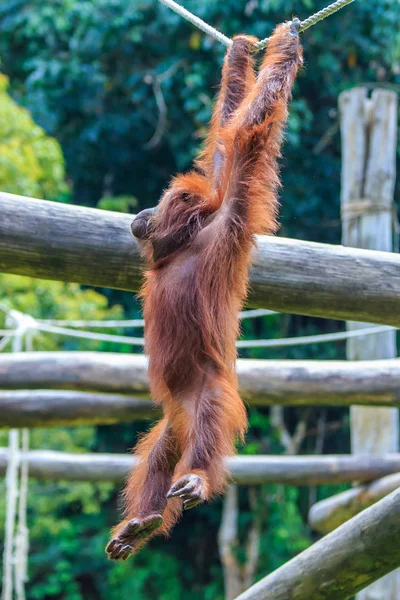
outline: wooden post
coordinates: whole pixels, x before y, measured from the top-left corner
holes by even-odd
[[[375,89],[370,100],[365,88],[357,88],[341,94],[339,103],[341,119],[342,147],[342,190],[341,199],[342,221],[342,242],[347,246],[391,252],[393,248],[393,197],[396,173],[397,115],[397,95],[393,92]],[[353,453],[366,454],[382,454],[386,452],[397,452],[399,444],[398,409],[362,407],[351,407],[351,441]],[[352,360],[391,358],[396,356],[396,334],[392,330],[376,335],[349,339],[347,343],[347,359]],[[358,594],[356,600],[400,600],[400,581],[397,570]],[[366,327],[360,323],[348,322],[348,329]],[[354,277],[357,278],[357,263],[354,267]]]

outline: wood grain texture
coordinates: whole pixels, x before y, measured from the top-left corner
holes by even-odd
[[[356,88],[341,94],[339,102],[341,119],[342,147],[342,191],[341,196],[342,218],[342,241],[347,246],[389,252],[393,251],[393,199],[396,177],[396,159],[398,119],[396,92],[376,89],[369,100],[366,88]],[[361,407],[351,407],[351,440],[353,453],[380,454],[387,452],[397,452],[399,447],[399,415],[396,409]],[[352,360],[386,359],[397,356],[396,331],[387,331],[364,339],[352,338],[347,341],[347,359]],[[397,571],[357,595],[357,600],[400,600],[400,575]],[[352,330],[366,326],[355,321],[347,323],[348,329]]]
[[[83,352],[33,352],[29,353],[0,354],[0,427],[24,427],[89,424],[105,424],[155,418],[158,414],[149,398],[149,386],[147,376],[147,362],[144,356],[109,353]],[[356,362],[340,361],[250,360],[244,359],[237,362],[241,396],[247,404],[258,406],[289,405],[345,406],[356,405],[385,406],[400,406],[400,360],[362,361]]]
[[[363,485],[359,485],[325,500],[318,502],[312,506],[309,515],[309,523],[311,528],[319,533],[326,534],[333,530],[366,508],[372,505],[400,487],[400,473],[395,473],[368,484]]]
[[[347,319],[400,326],[400,257],[388,254],[272,237],[260,237],[254,255],[251,277],[250,305],[286,312],[339,319]],[[76,282],[137,292],[141,282],[142,263],[139,258],[138,248],[130,232],[132,216],[93,209],[32,199],[0,192],[0,271],[41,278]]]
[[[63,390],[29,390],[0,391],[0,428],[21,428],[92,425],[104,425],[148,419],[154,419],[160,415],[149,399],[119,394],[108,394]]]
[[[356,593],[396,568],[400,565],[400,547],[398,540],[400,533],[400,491],[398,490],[378,503],[364,511],[319,541],[239,596],[236,600],[347,600],[353,597]]]
[[[397,117],[397,95],[393,92],[385,90],[374,90],[371,100],[367,98],[367,90],[363,88],[355,88],[342,94],[339,101],[341,118],[343,164],[342,173],[342,185],[343,243],[349,246],[391,252],[393,248],[393,196],[396,177]],[[398,412],[394,410],[355,408],[352,412],[352,448],[354,452],[371,453],[394,452],[399,448]],[[360,338],[352,338],[347,341],[347,358],[352,361],[394,358],[397,354],[395,330]],[[350,322],[347,327],[351,330],[367,326]]]
[[[371,458],[342,455],[310,456],[237,456],[227,459],[227,466],[231,473],[231,479],[236,483],[243,485],[258,485],[270,483],[300,486],[304,485],[335,484],[357,481],[370,481],[400,471],[400,454]],[[28,451],[29,468],[30,476],[42,479],[57,479],[89,481],[120,481],[135,464],[134,457],[123,454],[78,454],[41,450]],[[9,448],[0,448],[0,475],[4,474],[8,460]]]

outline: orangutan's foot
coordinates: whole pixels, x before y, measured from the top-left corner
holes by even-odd
[[[167,498],[179,497],[183,502],[183,508],[186,510],[193,508],[206,500],[207,483],[198,475],[192,474],[188,474],[183,476],[172,486],[167,495]]]
[[[161,514],[157,514],[146,517],[133,519],[127,522],[113,539],[109,543],[105,549],[110,559],[115,560],[125,560],[136,552],[146,539],[157,529],[162,525],[163,520]]]

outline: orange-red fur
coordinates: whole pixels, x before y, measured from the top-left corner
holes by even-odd
[[[205,500],[223,491],[226,477],[223,460],[234,452],[235,439],[243,438],[246,427],[245,409],[238,394],[235,369],[236,353],[235,343],[239,330],[238,313],[244,302],[248,285],[248,267],[255,234],[276,232],[278,173],[277,163],[291,90],[302,55],[297,33],[290,24],[283,24],[275,30],[256,80],[251,53],[254,38],[237,36],[225,59],[221,87],[205,148],[196,163],[196,170],[174,178],[159,203],[156,214],[146,222],[142,245],[149,264],[141,294],[144,308],[146,349],[149,359],[149,375],[153,399],[163,406],[164,418],[137,445],[135,452],[141,464],[129,477],[124,494],[126,519],[115,528],[108,550],[112,558],[124,558],[137,551],[154,532],[167,534],[181,513],[182,503],[179,498],[166,498],[171,485],[187,475],[197,475],[200,482],[199,500]],[[154,514],[163,516],[162,526],[139,539],[120,532],[133,519],[145,519]]]

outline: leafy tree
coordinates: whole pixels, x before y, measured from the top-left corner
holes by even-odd
[[[147,0],[102,0],[90,1],[66,0],[50,3],[34,0],[27,5],[23,0],[5,0],[0,7],[0,50],[5,70],[11,77],[13,95],[29,107],[36,121],[61,142],[66,158],[68,174],[74,185],[74,201],[94,206],[101,196],[132,195],[139,199],[141,207],[154,204],[171,174],[188,166],[205,133],[219,76],[224,48],[165,7]],[[398,85],[399,79],[399,4],[388,0],[355,3],[303,34],[306,64],[295,89],[283,166],[284,188],[282,234],[339,242],[339,137],[337,131],[337,95],[345,88],[364,82],[380,85]],[[297,14],[303,18],[326,5],[326,0],[261,0],[244,2],[235,0],[223,2],[188,0],[185,5],[201,17],[229,35],[242,30],[265,38],[277,22]]]
[[[205,134],[225,49],[160,4],[146,0],[58,0],[54,2],[4,0],[0,6],[0,51],[13,98],[28,108],[37,123],[62,144],[74,203],[96,206],[116,210],[130,210],[134,196],[140,208],[154,204],[172,173],[187,168]],[[296,83],[283,161],[282,235],[328,242],[339,242],[340,139],[338,130],[337,97],[346,88],[365,83],[399,89],[400,79],[399,3],[388,0],[357,2],[303,34],[306,64]],[[111,488],[56,484],[43,486],[45,499],[31,499],[35,524],[31,566],[34,576],[30,588],[32,598],[77,600],[81,598],[110,598],[218,600],[223,598],[221,570],[218,559],[216,536],[220,514],[220,502],[185,516],[168,545],[158,539],[131,563],[113,566],[104,563],[103,550],[107,529],[113,522],[115,493],[111,503],[103,503]],[[310,534],[303,527],[309,501],[309,491],[270,487],[258,490],[264,510],[260,575],[284,562],[309,542]],[[327,0],[186,0],[185,6],[230,36],[241,30],[264,38],[275,24],[296,14],[303,18],[326,5]],[[88,316],[101,313],[107,307],[97,298],[81,295],[77,286],[45,284],[40,293],[48,300],[35,300],[35,283],[16,294],[16,284],[7,278],[0,283],[22,310],[32,310],[36,316]],[[68,429],[47,440],[56,447],[124,452],[142,425],[129,426],[90,428],[71,433]],[[335,329],[335,324],[306,318],[276,316],[244,324],[245,337],[275,337]],[[251,427],[245,452],[279,452],[283,449],[265,408],[250,412]],[[323,416],[329,425],[339,424],[339,432],[325,434],[325,451],[342,452],[348,448],[348,421],[343,409],[314,410],[307,420],[311,431]],[[269,351],[246,351],[245,356],[276,358],[343,358],[344,344]],[[15,192],[32,194],[19,175],[8,174],[3,181],[0,168],[0,188]],[[285,411],[290,432],[304,416],[300,409]],[[255,517],[242,497],[241,530]],[[313,453],[317,441],[311,432],[303,441],[303,450]],[[112,297],[132,309],[132,299],[114,292]],[[65,192],[48,193],[41,187],[36,194],[58,200]],[[39,344],[65,345],[65,341],[42,339]],[[325,486],[318,494],[327,495],[333,491]]]
[[[0,73],[0,187],[2,191],[41,198],[52,199],[57,199],[66,194],[67,190],[64,177],[64,163],[61,148],[56,140],[47,136],[44,130],[34,123],[31,116],[27,110],[17,105],[7,92],[8,84],[8,78]]]
[[[29,496],[30,553],[31,551],[29,597],[38,599],[60,597],[72,600],[84,598],[80,591],[79,574],[73,560],[80,539],[85,539],[88,547],[95,547],[96,556],[103,556],[98,547],[104,545],[107,527],[98,526],[102,503],[109,498],[114,490],[113,484],[105,483],[98,484],[57,482],[46,483],[30,480]],[[7,78],[0,74],[0,188],[4,191],[56,200],[67,199],[68,189],[64,180],[64,163],[61,148],[56,140],[47,136],[42,128],[35,124],[27,110],[17,105],[7,93]],[[38,318],[71,319],[101,319],[121,316],[121,308],[117,306],[110,309],[106,297],[90,289],[82,290],[77,284],[43,281],[23,277],[0,274],[0,301],[2,307],[7,306]],[[37,429],[31,431],[31,448],[45,448],[73,452],[93,451],[96,445],[96,427],[81,427],[77,428]],[[96,350],[108,348],[101,342],[69,340],[65,337],[35,333],[32,344],[36,350],[81,349]],[[5,493],[0,495],[0,521],[4,521]],[[7,432],[0,431],[0,445],[7,445]],[[6,313],[0,310],[0,327],[5,327]]]
[[[107,514],[102,511],[102,504],[115,494],[115,486],[111,483],[102,482],[94,484],[83,482],[41,482],[30,479],[28,506],[28,522],[30,530],[30,577],[28,597],[33,599],[62,598],[68,600],[81,600],[87,597],[81,588],[80,577],[86,576],[86,569],[100,570],[109,525],[106,521]],[[92,319],[117,318],[121,316],[121,309],[117,306],[109,310],[107,299],[102,295],[92,290],[81,290],[77,284],[43,281],[8,275],[0,275],[0,303],[39,318],[72,319]],[[71,452],[91,452],[97,450],[97,428],[87,426],[76,428],[38,428],[31,431],[31,448],[36,449],[49,449]],[[66,338],[39,332],[33,339],[34,350],[86,349],[91,350],[110,350],[105,343]],[[5,501],[4,494],[0,494],[0,521],[4,520]],[[0,435],[0,446],[7,446],[7,433],[3,431]],[[0,321],[4,326],[4,315],[0,312]],[[74,560],[79,553],[80,560]],[[87,552],[87,560],[83,559]]]

